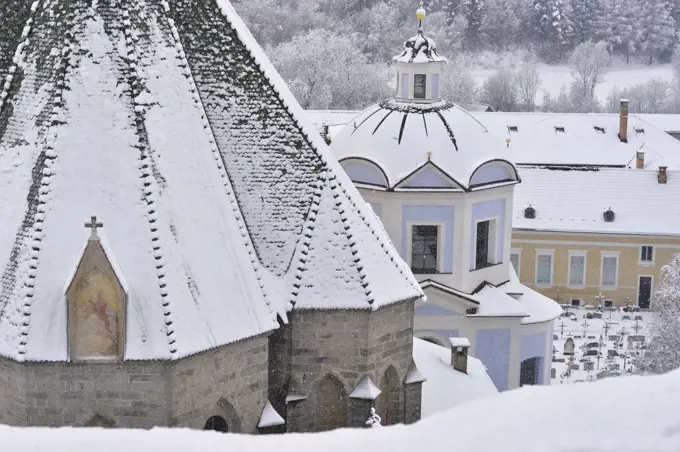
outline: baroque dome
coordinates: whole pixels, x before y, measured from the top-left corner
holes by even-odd
[[[458,105],[444,100],[428,103],[410,103],[391,99],[369,107],[348,123],[333,141],[332,146],[334,153],[355,183],[377,186],[389,190],[403,188],[403,183],[422,168],[428,165],[441,176],[441,180],[428,188],[467,191],[487,186],[520,181],[516,169],[510,162],[502,158],[505,147],[504,138],[493,135],[479,121]]]

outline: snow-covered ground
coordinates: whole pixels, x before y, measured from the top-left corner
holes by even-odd
[[[228,451],[251,452],[273,451],[286,452],[345,452],[349,451],[436,452],[451,450],[463,452],[677,452],[680,448],[680,419],[677,414],[677,402],[680,397],[680,370],[666,375],[650,377],[634,376],[603,380],[592,384],[527,387],[469,403],[426,419],[414,425],[357,430],[342,430],[318,434],[297,434],[262,436],[252,436],[181,430],[154,429],[150,431],[135,430],[15,428],[0,426],[0,450],[15,452],[117,452],[123,450],[127,452],[215,452]]]
[[[655,65],[649,66],[644,64],[632,63],[628,65],[622,64],[616,64],[604,75],[602,83],[597,86],[596,95],[599,101],[604,104],[611,90],[616,86],[622,88],[643,83],[656,78],[670,82],[673,78],[673,70],[671,64]],[[565,65],[553,66],[538,64],[537,68],[539,72],[541,83],[537,97],[537,102],[541,102],[545,90],[554,98],[558,95],[562,86],[569,86],[573,81],[569,67]],[[479,88],[484,82],[496,70],[485,68],[473,67],[472,74]]]
[[[498,394],[497,390],[481,361],[469,356],[467,374],[454,370],[451,365],[451,349],[430,343],[421,339],[414,338],[414,359],[419,370],[426,379],[422,387],[422,417],[424,418],[452,408],[466,402]]]
[[[587,318],[588,314],[597,317],[597,311],[590,309],[569,308],[567,312],[573,315],[556,319],[553,344],[555,351],[554,356],[557,361],[553,361],[552,366],[555,370],[555,376],[552,380],[552,384],[584,382],[606,377],[607,370],[615,375],[619,372],[623,374],[632,369],[632,360],[642,352],[642,348],[648,339],[648,330],[653,314],[649,312],[641,312],[605,311],[601,313],[602,318]],[[565,344],[571,338],[574,344],[574,354],[571,374],[567,375],[569,356],[564,354]],[[633,339],[643,339],[638,342]]]

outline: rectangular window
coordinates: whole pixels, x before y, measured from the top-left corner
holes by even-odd
[[[602,261],[602,281],[601,283],[602,287],[616,287],[617,283],[618,265],[618,256],[603,256]]]
[[[414,99],[426,99],[426,74],[414,74]]]
[[[438,98],[439,96],[439,74],[434,74],[432,75],[431,76],[431,97],[434,98]]]
[[[536,285],[552,285],[552,254],[538,254],[536,262]]]
[[[405,73],[401,75],[401,97],[403,98],[407,98],[409,97],[408,93],[409,87],[409,74]]]
[[[641,249],[641,262],[644,263],[652,263],[654,259],[653,258],[653,246],[642,246]]]
[[[476,232],[475,253],[475,269],[484,268],[495,264],[495,257],[496,251],[495,247],[496,227],[496,219],[481,221],[477,222]]]
[[[575,255],[569,254],[569,286],[574,287],[585,287],[585,255]]]
[[[510,256],[510,261],[515,271],[519,278],[520,260],[520,254],[515,252],[512,252]]]
[[[581,300],[579,299],[572,299],[571,302],[571,306],[575,307],[579,307],[581,304]]]
[[[411,269],[415,273],[437,273],[438,241],[438,237],[439,227],[435,225],[417,225],[412,227]]]

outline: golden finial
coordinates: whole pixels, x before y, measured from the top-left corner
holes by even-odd
[[[428,160],[430,160],[432,154],[433,153],[428,151],[426,154],[427,154]]]
[[[510,145],[511,140],[509,136],[505,141],[506,141],[506,146],[509,147]]]
[[[424,20],[424,19],[426,15],[426,10],[423,8],[422,3],[421,4],[420,8],[418,8],[416,12],[416,16],[420,21]]]

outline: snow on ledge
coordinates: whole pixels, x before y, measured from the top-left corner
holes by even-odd
[[[366,375],[361,380],[349,397],[351,398],[358,399],[374,400],[380,395],[382,391],[375,385],[370,376]]]
[[[450,337],[449,341],[452,347],[468,347],[468,349],[471,345],[470,342],[467,338],[461,337]]]
[[[301,394],[288,394],[286,398],[286,403],[288,403],[300,401],[308,399],[308,397]]]
[[[404,384],[409,385],[407,384],[423,383],[427,381],[427,379],[420,371],[414,362],[407,374]]]
[[[263,410],[258,424],[258,428],[263,428],[275,426],[284,425],[285,421],[276,411],[271,404],[268,399]]]

